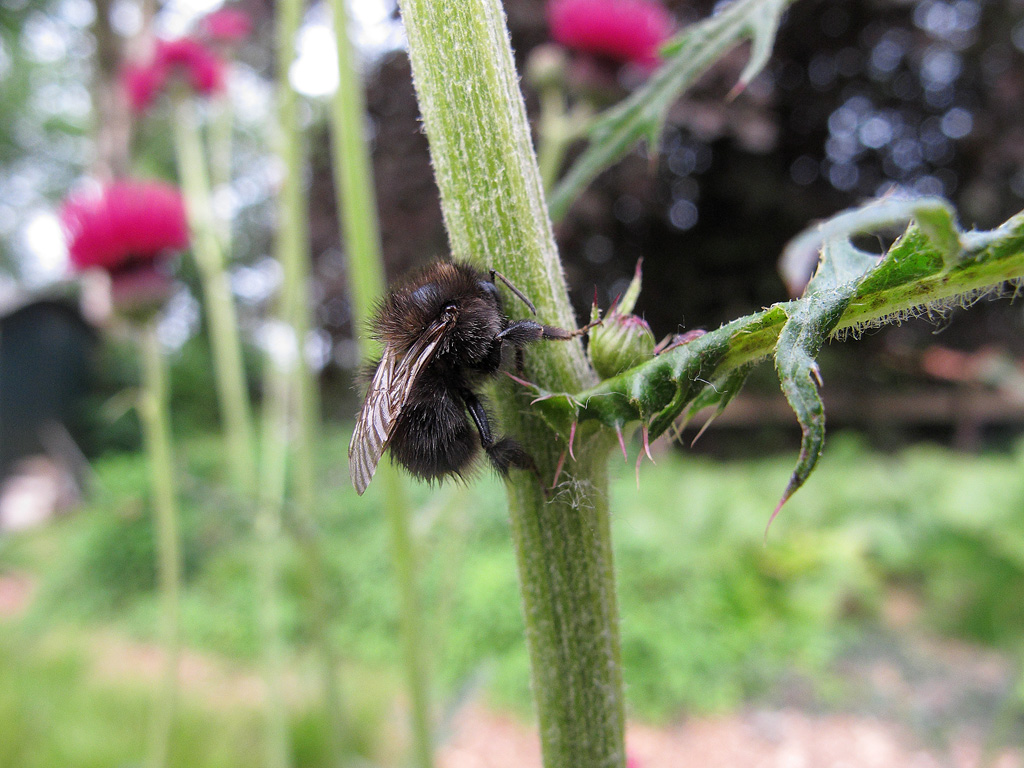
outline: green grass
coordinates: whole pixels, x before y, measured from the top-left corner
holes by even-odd
[[[1022,452],[973,456],[925,446],[882,457],[841,435],[832,437],[817,472],[781,513],[764,544],[764,527],[796,458],[788,455],[754,461],[718,462],[675,453],[643,464],[638,491],[631,466],[615,461],[613,518],[628,704],[634,716],[656,720],[688,712],[723,711],[762,695],[794,672],[826,685],[830,661],[875,618],[888,587],[897,584],[919,596],[927,629],[1018,652],[1024,609],[1024,460]],[[144,467],[137,455],[120,455],[98,462],[93,496],[86,509],[44,530],[0,541],[0,568],[32,571],[40,578],[40,591],[28,615],[16,622],[22,642],[0,641],[0,765],[121,765],[138,759],[150,691],[126,683],[113,689],[91,682],[74,643],[56,656],[32,638],[86,635],[100,626],[147,641],[156,637],[153,549]],[[467,487],[412,488],[418,511],[414,520],[430,638],[435,696],[441,706],[452,706],[465,694],[484,690],[494,703],[525,711],[529,708],[529,677],[514,561],[500,483],[484,475]],[[347,707],[359,714],[353,750],[369,755],[388,724],[382,703],[400,696],[398,621],[383,514],[373,493],[359,500],[347,485],[344,432],[327,439],[321,475],[326,483],[319,515],[335,612],[330,628],[350,680],[374,682],[352,687]],[[186,564],[183,621],[187,646],[244,665],[256,660],[258,632],[246,509],[234,508],[217,483],[219,442],[200,438],[187,444],[182,513]],[[184,745],[219,744],[224,750],[182,750],[181,765],[249,764],[258,723],[251,712],[218,712],[215,717],[187,709],[179,725]],[[309,585],[297,549],[286,543],[284,620],[294,667],[310,667]],[[303,765],[322,765],[314,693],[293,716],[293,732]],[[68,759],[74,734],[124,720],[117,712],[127,712],[139,737],[120,732],[102,738],[87,762]],[[24,757],[33,743],[40,757]]]
[[[142,764],[147,740],[147,715],[153,696],[139,681],[120,684],[94,680],[80,650],[68,639],[29,644],[26,640],[0,631],[0,733],[0,765],[22,768],[65,766],[105,768]],[[193,703],[183,709],[175,730],[173,765],[227,768],[243,764],[258,764],[261,721],[258,710],[207,711]]]
[[[138,676],[119,676],[118,671],[134,667],[121,645],[104,650],[105,635],[89,635],[64,627],[40,637],[10,630],[10,625],[0,625],[0,766],[23,768],[104,768],[145,765],[149,715],[154,699],[153,665],[142,664]],[[183,768],[229,768],[263,764],[265,716],[260,707],[259,684],[250,676],[229,677],[230,672],[213,684],[200,675],[183,690],[172,740],[171,766]],[[299,668],[300,681],[292,681],[291,744],[296,766],[329,766],[320,710],[310,692],[311,671]],[[386,752],[383,744],[393,726],[386,716],[392,704],[386,694],[394,688],[385,686],[378,695],[362,694],[349,711],[349,729],[345,739],[348,761]],[[356,680],[367,691],[370,679],[357,673]]]

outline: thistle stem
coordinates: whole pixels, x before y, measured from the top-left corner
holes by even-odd
[[[540,116],[538,126],[538,147],[537,152],[538,164],[543,184],[545,190],[550,190],[556,181],[567,149],[571,139],[567,135],[565,125],[567,108],[564,95],[557,89],[546,87],[540,92]]]
[[[567,152],[572,143],[583,135],[592,117],[592,108],[585,104],[578,104],[570,109],[567,105],[565,96],[560,88],[545,86],[540,93],[540,113],[538,127],[538,137],[537,160],[545,192],[552,190],[556,183]]]
[[[453,256],[497,267],[532,299],[543,322],[569,328],[576,327],[555,245],[499,0],[466,0],[457,3],[405,0],[401,1],[417,93],[428,136]],[[557,488],[547,495],[530,472],[514,472],[507,489],[517,555],[544,761],[547,768],[613,768],[624,765],[624,713],[618,623],[607,507],[607,437],[589,428],[576,434],[576,462],[568,465]],[[510,383],[496,386],[503,427],[516,436],[533,457],[543,478],[550,484],[568,436],[554,433]],[[578,340],[531,346],[525,363],[529,381],[591,385],[596,380]],[[511,301],[509,311],[522,311]]]
[[[158,578],[161,606],[161,631],[164,647],[164,660],[157,705],[151,728],[149,764],[152,768],[162,768],[168,764],[171,735],[176,705],[180,633],[179,609],[180,599],[180,554],[178,520],[168,408],[167,377],[155,320],[151,320],[141,330],[140,342],[143,364],[143,381],[139,407],[149,468],[158,556]]]

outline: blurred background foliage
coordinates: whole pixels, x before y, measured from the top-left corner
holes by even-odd
[[[997,648],[1006,664],[981,718],[1020,717],[1021,629],[1024,625],[1023,320],[1019,304],[1004,300],[933,322],[915,321],[824,351],[825,407],[835,427],[819,469],[762,541],[763,526],[791,468],[799,433],[767,365],[695,448],[667,451],[634,482],[632,467],[616,467],[614,523],[628,697],[634,716],[662,722],[686,712],[716,712],[763,700],[826,708],[857,697],[857,679],[836,661],[901,656],[910,637],[937,635]],[[656,164],[641,150],[599,177],[556,228],[563,259],[581,317],[595,294],[605,307],[622,291],[643,255],[645,283],[638,308],[660,336],[684,328],[711,327],[787,297],[775,265],[784,242],[812,221],[897,186],[951,198],[968,226],[990,228],[1024,207],[1024,5],[1018,0],[799,0],[787,14],[769,68],[732,102],[725,98],[746,58],[742,50],[727,58],[674,108]],[[116,765],[138,754],[148,698],[145,677],[96,675],[98,633],[152,640],[157,616],[152,528],[136,420],[122,399],[137,383],[135,360],[116,335],[106,336],[94,361],[94,380],[76,437],[94,464],[87,501],[75,514],[35,533],[0,536],[0,573],[31,573],[36,595],[24,616],[0,621],[0,766]],[[67,290],[54,206],[96,161],[96,84],[142,19],[136,3],[80,0],[6,0],[0,7],[0,292],[0,308]],[[385,764],[396,754],[386,723],[398,684],[397,617],[381,510],[354,504],[344,466],[357,362],[331,181],[324,82],[294,70],[313,163],[308,178],[317,328],[309,350],[318,362],[330,432],[318,468],[328,484],[325,538],[337,617],[330,630],[344,660],[352,752]],[[527,712],[529,675],[504,503],[496,480],[482,475],[468,487],[415,488],[417,539],[430,614],[437,697],[448,709],[485,690],[493,703]],[[258,650],[245,514],[222,489],[210,366],[195,276],[186,269],[161,331],[172,353],[175,432],[183,438],[184,633],[188,648],[221,660],[237,687]],[[364,61],[385,260],[391,279],[446,252],[445,236],[393,2],[359,2],[357,39]],[[255,375],[261,324],[280,277],[270,256],[276,169],[267,157],[274,7],[271,0],[245,0],[256,27],[232,73],[231,97],[236,111],[235,179],[214,195],[233,220],[232,278]],[[246,765],[258,752],[260,713],[240,695],[224,708],[200,684],[186,689],[179,766]],[[285,617],[295,687],[290,696],[296,765],[325,765],[309,660],[308,587],[296,553],[288,549]],[[547,35],[541,0],[505,0],[520,69]],[[168,124],[157,120],[135,136],[136,171],[173,177]],[[310,70],[322,69],[327,11],[311,4],[301,45]],[[163,4],[156,26],[179,34],[208,5],[179,0]],[[712,2],[667,2],[681,23],[706,16]],[[629,78],[609,78],[602,97],[613,101],[631,87]]]
[[[631,716],[655,723],[746,706],[798,705],[825,712],[853,705],[896,718],[907,718],[907,702],[869,701],[863,672],[884,661],[913,683],[930,658],[914,645],[923,637],[940,637],[997,648],[1007,659],[996,682],[969,681],[939,706],[912,702],[928,710],[926,724],[943,734],[976,721],[988,726],[996,712],[1020,713],[1020,629],[1024,616],[1024,448],[965,459],[933,445],[881,457],[850,433],[834,438],[820,468],[773,526],[766,547],[761,534],[771,503],[790,468],[791,456],[732,462],[665,455],[643,469],[638,490],[631,466],[617,465],[613,487],[625,675]],[[34,575],[37,595],[17,624],[5,624],[0,666],[3,678],[37,686],[31,694],[17,684],[0,687],[0,713],[53,693],[59,702],[46,705],[47,734],[24,728],[24,716],[0,719],[0,743],[9,748],[31,738],[42,756],[68,747],[65,726],[91,730],[74,765],[113,765],[101,756],[132,751],[132,739],[104,735],[120,729],[120,714],[103,723],[102,713],[136,713],[156,635],[158,603],[144,461],[133,453],[99,460],[91,499],[78,513],[40,531],[0,540],[0,568]],[[470,698],[528,715],[529,677],[514,565],[501,485],[489,476],[469,486],[414,490],[419,511],[414,521],[425,605],[431,605],[428,633],[436,697],[449,715]],[[217,441],[202,437],[184,445],[182,525],[184,560],[183,631],[195,663],[220,666],[185,674],[186,715],[179,726],[188,741],[209,739],[209,725],[196,711],[207,707],[246,738],[222,745],[237,761],[252,733],[254,713],[236,702],[253,683],[248,669],[259,654],[258,612],[248,575],[251,545],[243,510],[233,510],[218,478]],[[333,470],[344,454],[348,434],[334,431],[326,441],[321,471],[334,478],[324,502],[330,514],[323,532],[331,590],[338,600],[330,634],[343,655],[345,684],[356,752],[384,762],[392,735],[386,703],[398,684],[397,608],[380,508],[356,503],[346,478]],[[291,668],[292,738],[311,756],[297,765],[325,765],[316,718],[304,725],[303,713],[316,708],[308,585],[298,552],[284,543],[285,585],[283,611]],[[217,755],[193,755],[178,753],[175,765],[219,765]],[[90,701],[99,694],[101,704],[87,715],[66,701]],[[104,673],[111,654],[120,659],[117,678]],[[38,757],[5,765],[59,765]],[[218,695],[237,705],[218,707],[209,690],[216,684]]]
[[[577,311],[585,317],[595,292],[605,307],[624,289],[638,257],[645,257],[645,288],[638,307],[659,337],[681,328],[709,328],[787,297],[775,265],[783,244],[809,223],[895,187],[950,197],[968,227],[991,228],[1024,206],[1024,131],[1014,109],[1024,98],[1024,32],[1020,3],[967,0],[802,0],[789,10],[768,69],[732,102],[724,99],[747,55],[740,49],[711,71],[673,110],[655,165],[641,148],[591,184],[556,230]],[[91,139],[99,128],[91,105],[99,71],[117,71],[118,61],[105,61],[141,23],[135,3],[102,0],[112,22],[103,30],[90,0],[17,0],[0,7],[0,103],[9,117],[0,128],[0,302],[28,291],[50,291],[64,273],[64,256],[53,216],[54,203],[98,160]],[[974,353],[984,344],[1014,359],[1021,354],[1022,320],[1016,305],[1000,301],[941,324],[907,323],[830,351],[823,361],[834,422],[866,429],[884,447],[924,435],[970,443],[1024,421],[1021,394],[983,402],[974,412],[999,410],[1002,418],[958,419],[932,397],[943,390],[948,372],[931,367],[922,355],[934,346]],[[446,252],[444,232],[394,3],[357,3],[356,36],[367,79],[370,128],[386,264],[391,280]],[[272,3],[252,0],[238,4],[255,20],[255,35],[239,51],[230,82],[236,137],[234,181],[215,190],[215,202],[233,221],[232,283],[241,306],[246,337],[254,343],[280,275],[270,255],[276,166],[267,155],[271,92]],[[337,229],[326,119],[331,49],[324,6],[309,7],[293,80],[305,96],[301,103],[311,153],[310,214],[317,333],[312,341],[330,418],[348,418],[356,406],[351,381],[358,364],[348,301],[345,257]],[[135,171],[174,177],[167,114],[141,123],[134,142]],[[188,269],[163,326],[165,341],[177,348],[198,334],[204,322],[194,276]],[[521,71],[535,46],[547,40],[542,0],[517,0],[505,4]],[[198,0],[167,2],[156,18],[156,29],[180,34],[206,5]],[[916,419],[875,405],[900,390],[923,395]],[[631,75],[606,75],[603,89],[590,97],[610,102],[628,91]],[[667,2],[682,24],[711,12],[712,2]],[[703,450],[732,450],[748,442],[722,430],[709,432]],[[123,383],[100,369],[102,390],[115,393]],[[774,381],[747,389],[777,399]],[[203,365],[203,356],[182,354],[178,365]],[[529,107],[536,109],[535,96],[524,81]]]

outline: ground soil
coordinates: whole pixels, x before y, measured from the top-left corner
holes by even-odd
[[[626,736],[630,768],[921,768],[1018,768],[1024,764],[1021,749],[1002,749],[988,755],[977,734],[964,733],[945,746],[926,745],[903,725],[863,715],[837,713],[820,715],[790,709],[756,710],[715,717],[690,719],[668,727],[653,727],[631,722]],[[440,750],[440,764],[445,768],[540,768],[540,749],[535,730],[503,714],[476,705],[465,708],[456,718],[451,739]]]

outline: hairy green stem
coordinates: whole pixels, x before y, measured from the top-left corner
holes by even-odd
[[[467,0],[457,3],[404,0],[401,5],[408,36],[414,78],[428,136],[453,257],[498,268],[535,302],[541,320],[549,325],[576,326],[556,250],[500,3],[496,0]],[[544,759],[547,768],[613,768],[624,764],[624,715],[618,623],[607,509],[606,436],[592,431],[577,436],[574,462],[568,461],[555,490],[545,493],[531,473],[514,472],[508,490]],[[503,428],[515,435],[532,455],[546,484],[551,484],[567,447],[565,434],[557,435],[510,385],[501,384],[497,394]],[[556,384],[587,386],[596,382],[579,342],[537,344],[527,351],[526,376],[550,389]],[[522,317],[522,307],[510,300],[507,310]]]
[[[185,195],[192,238],[192,247],[200,273],[206,308],[211,349],[214,357],[216,390],[225,431],[226,457],[234,486],[244,494],[253,495],[256,484],[255,436],[235,306],[225,268],[223,245],[219,239],[213,215],[208,173],[193,100],[184,94],[177,94],[175,98],[174,133],[179,173]]]
[[[169,419],[167,376],[155,320],[151,320],[141,330],[141,346],[143,366],[143,382],[139,406],[149,467],[158,556],[158,575],[161,603],[161,633],[164,645],[164,662],[156,711],[152,722],[149,763],[152,768],[163,768],[169,761],[170,741],[177,695],[177,676],[180,651],[180,622],[179,618],[181,566],[177,509]]]
[[[332,152],[338,214],[348,256],[349,294],[352,302],[354,325],[369,328],[376,303],[384,292],[385,279],[370,155],[364,132],[365,108],[362,87],[354,63],[354,54],[348,32],[348,17],[345,0],[331,0],[338,55],[339,84],[332,101]],[[378,469],[376,483],[382,490],[388,523],[392,560],[399,591],[401,632],[407,684],[410,697],[414,760],[418,768],[429,768],[433,765],[432,728],[424,624],[417,586],[415,557],[409,522],[410,510],[402,479],[393,466],[385,464]],[[370,359],[377,353],[375,341],[359,335],[361,358]]]

